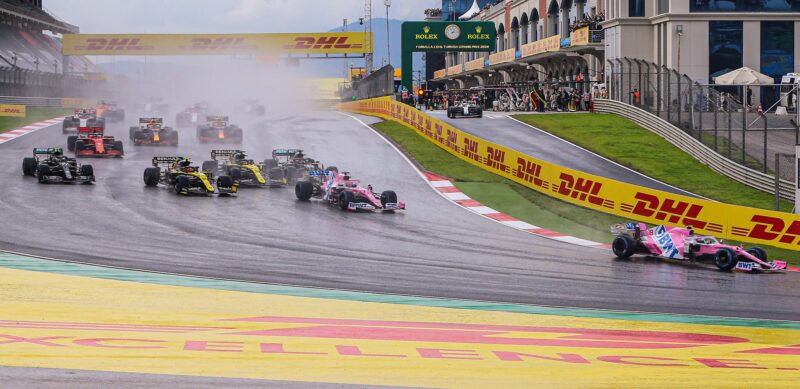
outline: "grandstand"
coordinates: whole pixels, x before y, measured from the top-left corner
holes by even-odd
[[[61,53],[62,47],[59,35],[66,33],[79,33],[78,27],[60,20],[43,9],[41,0],[0,0],[0,96],[65,96],[65,91],[69,89],[71,97],[80,94],[87,89],[82,81],[84,74],[97,72],[96,67],[87,58],[78,56],[63,57]]]

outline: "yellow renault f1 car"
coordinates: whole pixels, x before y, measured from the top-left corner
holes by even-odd
[[[239,184],[229,176],[221,175],[216,177],[216,188],[212,185],[214,172],[200,170],[197,166],[192,166],[188,157],[154,157],[152,161],[153,166],[145,169],[143,178],[146,186],[154,187],[160,184],[174,189],[175,193],[184,195],[195,194],[208,195],[216,193],[223,195],[231,195],[237,193]]]
[[[248,159],[244,151],[240,150],[211,150],[211,160],[204,161],[202,167],[202,171],[209,171],[221,176],[229,176],[238,184],[243,186],[266,187],[279,187],[289,184],[283,174],[283,170],[277,167],[273,168],[266,168],[264,164],[255,163],[252,159]]]

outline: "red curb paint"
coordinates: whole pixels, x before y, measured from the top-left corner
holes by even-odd
[[[472,199],[467,199],[469,200],[456,200],[455,202],[460,205],[467,208],[471,207],[475,207],[482,206],[482,204],[481,203],[477,201]]]
[[[447,187],[440,187],[436,188],[439,192],[444,193],[461,193],[461,192],[457,187],[453,186],[449,186]]]
[[[494,220],[501,221],[517,221],[519,220],[508,215],[501,213],[494,213],[492,214],[485,214],[484,216],[488,217]]]
[[[568,235],[557,232],[541,228],[539,229],[527,229],[526,231],[539,235],[550,237],[555,237],[566,236]]]

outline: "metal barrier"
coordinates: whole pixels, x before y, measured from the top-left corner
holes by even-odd
[[[755,170],[737,163],[719,154],[702,142],[664,119],[644,110],[618,101],[603,99],[596,99],[594,105],[596,112],[617,114],[658,135],[717,172],[739,182],[768,193],[774,193],[776,184],[774,176]],[[795,191],[793,182],[786,180],[778,180],[779,197],[790,201],[794,201]]]
[[[10,96],[0,96],[0,104],[14,104],[25,105],[29,107],[62,107],[62,98],[36,97]]]
[[[356,100],[378,97],[387,96],[392,94],[394,89],[394,67],[387,65],[375,71],[363,79],[355,81],[353,81],[351,89],[355,92]]]
[[[768,112],[762,114],[756,113],[757,107],[747,105],[749,86],[725,86],[701,84],[674,70],[645,61],[631,58],[608,60],[609,69],[607,81],[610,99],[625,103],[647,111],[663,119],[704,144],[713,151],[742,166],[769,174],[775,174],[784,179],[795,181],[794,169],[784,169],[780,172],[772,172],[768,169],[775,165],[774,154],[779,153],[794,153],[794,145],[800,138],[800,129],[791,122],[794,115],[780,115]]]

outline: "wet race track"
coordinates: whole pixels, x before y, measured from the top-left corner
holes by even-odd
[[[136,120],[131,114],[124,123],[109,124],[109,133],[124,140],[127,154],[123,159],[85,159],[94,166],[97,182],[93,186],[43,185],[21,174],[21,161],[36,147],[66,146],[59,124],[0,145],[3,184],[0,211],[5,222],[0,249],[112,266],[252,281],[366,291],[545,305],[800,320],[800,273],[757,275],[719,272],[709,267],[662,263],[651,259],[615,260],[609,251],[575,246],[523,233],[466,211],[438,195],[398,152],[354,118],[336,112],[309,112],[298,116],[230,119],[245,129],[244,149],[254,160],[266,159],[272,148],[298,147],[327,165],[333,165],[379,190],[393,189],[409,210],[392,214],[347,213],[316,202],[296,202],[293,189],[242,189],[237,197],[184,197],[164,188],[145,188],[141,175],[154,155],[186,155],[199,165],[213,148],[235,148],[231,146],[197,145],[193,129],[181,129],[180,147],[133,147],[127,139],[127,127]],[[358,117],[368,123],[376,119]]]

